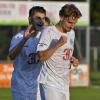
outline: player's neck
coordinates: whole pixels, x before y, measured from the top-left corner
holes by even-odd
[[[60,21],[57,25],[56,23],[56,27],[60,32],[65,33],[66,33],[63,28],[61,24],[61,23]]]

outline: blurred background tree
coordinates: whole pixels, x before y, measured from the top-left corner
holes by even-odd
[[[91,0],[90,11],[90,16],[91,14],[90,19],[90,21],[92,26],[96,26],[94,25],[99,26],[100,24],[100,1],[98,0],[99,1],[95,0]]]

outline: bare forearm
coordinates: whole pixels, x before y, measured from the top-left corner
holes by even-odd
[[[43,61],[47,60],[48,59],[53,55],[56,50],[67,42],[67,37],[65,36],[61,36],[58,42],[55,44],[49,49],[45,51],[41,51],[39,52],[40,60]]]
[[[29,25],[24,33],[23,39],[21,40],[19,44],[17,44],[17,46],[12,49],[9,54],[10,58],[13,59],[18,55],[25,43],[31,36],[35,36],[37,32],[35,32],[35,31],[32,26],[33,25]]]
[[[27,40],[28,39],[23,38],[16,46],[16,47],[13,48],[9,53],[9,57],[13,60],[19,53]]]
[[[44,51],[40,51],[39,53],[40,61],[42,61],[42,62],[50,58],[54,53],[54,52],[61,46],[57,44],[55,45],[51,48],[49,49]]]

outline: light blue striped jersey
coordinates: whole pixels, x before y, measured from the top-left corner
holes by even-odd
[[[41,67],[41,63],[35,64],[28,64],[28,56],[32,53],[36,53],[36,48],[39,41],[40,35],[42,33],[38,33],[36,37],[30,37],[26,42],[23,47],[21,51],[16,57],[13,62],[13,64],[14,70],[12,76],[12,84],[11,82],[12,86],[11,84],[12,91],[24,93],[33,93],[37,92],[38,78],[39,72],[40,74]],[[12,38],[11,43],[9,50],[9,53],[23,38],[24,31],[21,31]]]

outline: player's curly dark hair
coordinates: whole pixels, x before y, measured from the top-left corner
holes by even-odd
[[[82,16],[82,15],[78,8],[73,4],[65,4],[61,9],[59,13],[60,16],[68,17],[73,16],[79,18]]]

